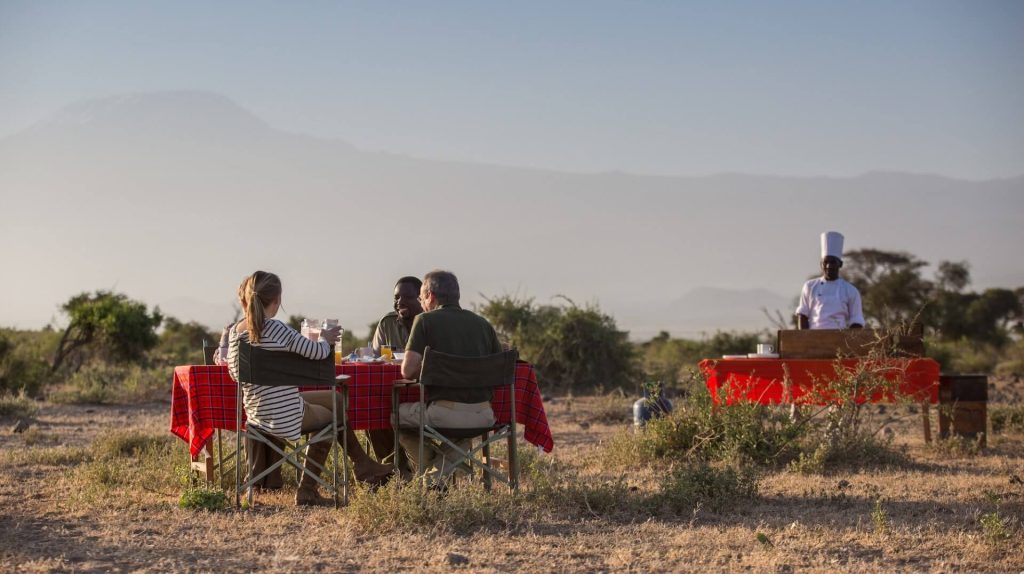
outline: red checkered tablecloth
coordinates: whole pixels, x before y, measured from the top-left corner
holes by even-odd
[[[188,443],[193,457],[197,456],[216,429],[235,430],[236,385],[229,374],[226,366],[195,366],[175,367],[172,387],[171,432]],[[350,375],[348,418],[352,429],[377,429],[390,428],[392,382],[400,377],[400,365],[347,363],[336,366],[336,373]],[[524,440],[549,452],[553,449],[553,440],[533,367],[528,363],[519,361],[516,368],[516,419],[524,428]],[[509,422],[511,414],[508,388],[496,388],[492,401],[492,406],[499,424]],[[418,401],[418,390],[405,388],[400,397],[401,402]]]

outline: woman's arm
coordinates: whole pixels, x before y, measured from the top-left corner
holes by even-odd
[[[329,343],[323,340],[314,342],[304,337],[297,331],[277,319],[272,319],[265,322],[261,339],[261,348],[273,348],[293,352],[314,360],[323,359],[331,355],[331,347]]]

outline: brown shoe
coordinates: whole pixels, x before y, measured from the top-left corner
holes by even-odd
[[[367,458],[363,463],[357,464],[354,470],[356,478],[359,481],[371,484],[382,484],[387,482],[394,472],[394,467],[391,465],[380,464]]]
[[[311,485],[303,484],[297,490],[295,498],[295,502],[297,506],[323,506],[333,504],[332,500],[327,498],[321,497],[315,484]]]

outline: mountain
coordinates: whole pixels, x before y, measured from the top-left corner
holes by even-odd
[[[869,247],[910,252],[928,261],[970,260],[976,285],[1024,286],[1018,251],[1024,240],[1024,178],[974,182],[927,175],[873,173],[851,178],[807,178],[726,174],[704,177],[660,177],[625,174],[581,174],[422,159],[362,150],[347,143],[279,131],[224,97],[194,91],[113,97],[76,104],[24,132],[0,140],[0,237],[2,241],[0,297],[18,303],[0,309],[0,325],[42,326],[65,299],[80,291],[113,288],[217,328],[231,318],[238,281],[258,268],[279,272],[285,285],[284,313],[337,317],[357,331],[390,309],[393,281],[400,276],[446,267],[459,274],[467,306],[493,294],[516,293],[545,302],[558,295],[597,303],[635,333],[665,329],[680,333],[770,326],[759,307],[788,309],[801,283],[817,269],[819,232],[832,228],[846,233],[848,249]],[[701,287],[712,288],[722,297],[702,295]]]
[[[643,339],[650,338],[662,330],[669,330],[674,337],[697,338],[719,330],[732,331],[756,330],[772,327],[772,318],[780,314],[786,318],[790,317],[795,306],[788,298],[764,289],[728,289],[708,287],[698,287],[667,303],[645,309],[635,308],[620,316],[620,320],[629,322],[632,336]]]

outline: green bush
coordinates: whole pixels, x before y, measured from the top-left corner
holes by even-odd
[[[634,388],[640,376],[634,347],[628,340],[628,333],[618,330],[614,318],[603,313],[596,305],[579,306],[570,300],[564,306],[546,305],[535,305],[532,299],[521,300],[507,295],[488,300],[479,312],[491,322],[502,337],[518,349],[522,358],[535,364],[542,382],[568,391],[618,387]]]
[[[0,329],[0,395],[9,394],[26,394],[32,397],[38,397],[50,377],[49,358],[52,354],[59,335],[50,330],[34,331],[20,331],[8,329]]]
[[[757,344],[768,337],[760,333],[718,332],[699,341],[671,338],[668,332],[663,331],[649,341],[639,344],[638,346],[648,378],[665,382],[670,386],[682,384],[689,381],[699,362],[703,359],[720,357],[729,354],[746,354],[755,350]]]
[[[710,395],[706,391],[692,394],[679,402],[670,415],[652,419],[642,431],[634,433],[624,431],[614,437],[605,453],[609,463],[625,466],[662,460],[728,461],[769,466],[783,464],[799,455],[799,442],[809,428],[791,421],[780,409],[756,404],[740,403],[714,409]]]
[[[1024,377],[1024,339],[1019,339],[1011,345],[1007,347],[999,357],[999,361],[995,368],[995,374],[1002,377]]]
[[[750,467],[718,467],[703,463],[693,465],[684,465],[672,469],[661,482],[658,495],[652,501],[661,504],[678,513],[690,512],[697,507],[706,508],[714,512],[720,512],[733,508],[741,502],[756,497],[758,489],[758,477]]]
[[[179,497],[178,506],[181,508],[191,510],[201,510],[210,512],[223,510],[227,508],[229,504],[228,498],[224,491],[218,488],[214,488],[203,485],[194,485],[186,488]]]
[[[158,337],[156,345],[149,353],[154,362],[167,366],[171,366],[187,364],[202,364],[203,360],[202,348],[204,341],[213,346],[219,345],[220,333],[211,331],[205,326],[195,322],[183,323],[173,317],[168,317],[163,320],[162,330]]]
[[[974,343],[966,340],[952,341],[929,340],[926,349],[927,356],[937,361],[940,365],[943,372],[952,373],[978,373],[985,374],[992,373],[1000,357],[999,351],[991,345]]]

